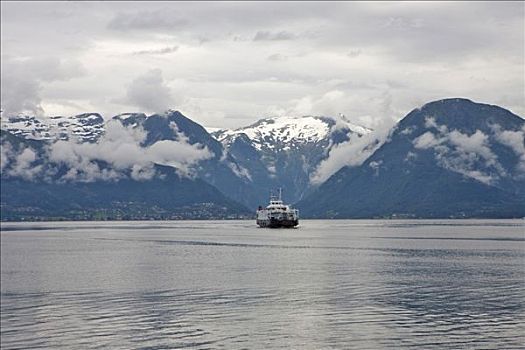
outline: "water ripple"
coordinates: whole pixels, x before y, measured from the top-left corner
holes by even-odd
[[[372,349],[382,348],[433,349],[470,349],[475,348],[522,349],[525,341],[525,247],[520,226],[504,234],[491,229],[482,234],[468,226],[434,225],[429,236],[426,225],[411,227],[409,232],[386,232],[384,224],[355,226],[336,223],[334,231],[311,230],[295,231],[237,230],[240,224],[199,223],[203,230],[193,228],[182,233],[162,229],[107,231],[82,227],[72,233],[58,230],[23,230],[2,232],[2,272],[0,321],[2,349]]]

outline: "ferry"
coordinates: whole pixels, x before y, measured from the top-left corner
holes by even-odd
[[[290,206],[284,204],[281,197],[282,193],[282,189],[279,189],[279,194],[278,198],[270,194],[270,203],[265,209],[260,205],[257,211],[256,222],[259,227],[279,228],[293,228],[299,224],[299,211],[290,207]]]

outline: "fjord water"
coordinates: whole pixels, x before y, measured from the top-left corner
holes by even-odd
[[[520,220],[390,221],[302,221],[298,229],[257,229],[252,221],[3,223],[1,235],[1,349],[51,349],[163,349],[184,348],[207,349],[285,349],[480,348],[508,349],[525,347],[525,222]]]

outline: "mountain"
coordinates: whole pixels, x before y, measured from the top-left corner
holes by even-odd
[[[227,198],[214,187],[199,179],[193,180],[179,176],[169,169],[160,169],[156,170],[165,175],[163,178],[155,178],[147,182],[134,180],[129,178],[113,182],[103,181],[84,183],[42,182],[13,178],[2,180],[1,203],[1,221],[36,220],[99,220],[138,219],[142,220],[153,219],[214,219],[250,217],[251,212],[237,202]]]
[[[525,120],[503,108],[456,98],[432,102],[412,111],[400,121],[391,133],[388,140],[360,166],[343,168],[331,177],[312,194],[298,203],[302,216],[324,218],[414,217],[420,218],[477,217],[508,218],[525,216]]]
[[[349,137],[358,137],[370,133],[371,130],[355,125],[342,116],[335,118],[310,116],[300,117],[278,117],[262,119],[250,126],[233,130],[222,130],[210,134],[201,126],[177,111],[170,110],[164,113],[149,115],[142,113],[126,113],[120,114],[106,121],[98,114],[94,113],[68,117],[37,118],[29,116],[22,116],[2,119],[2,129],[28,140],[39,140],[51,143],[58,141],[69,141],[73,144],[69,148],[76,149],[78,144],[90,143],[100,145],[100,140],[106,141],[108,128],[113,131],[115,122],[129,130],[144,134],[137,145],[144,149],[159,148],[164,145],[165,152],[179,153],[177,148],[168,149],[168,141],[181,142],[206,151],[209,155],[191,164],[192,175],[214,186],[226,196],[250,208],[266,203],[270,191],[280,187],[284,188],[284,199],[288,202],[296,202],[312,189],[311,177],[322,161],[327,158],[332,147],[343,142],[349,142]],[[138,146],[126,144],[122,139],[122,135],[117,134],[113,143],[106,145],[106,153],[112,154],[115,150]],[[84,149],[83,153],[93,153],[94,150]],[[107,154],[97,155],[107,159]],[[61,149],[61,154],[68,152]],[[120,157],[128,157],[125,153]]]
[[[210,155],[192,165],[192,175],[216,187],[227,196],[249,207],[254,207],[267,197],[257,191],[250,180],[242,172],[232,158],[223,148],[222,144],[215,139],[200,125],[194,122],[177,111],[170,110],[162,114],[155,114],[148,116],[142,113],[126,113],[118,115],[106,122],[100,115],[95,113],[78,115],[73,117],[61,117],[39,118],[28,116],[19,116],[11,118],[2,118],[2,129],[16,136],[20,136],[26,140],[39,140],[51,143],[58,141],[69,141],[80,144],[87,143],[97,143],[106,132],[108,127],[117,122],[131,130],[139,130],[145,132],[145,138],[140,143],[140,147],[147,148],[160,148],[161,144],[167,152],[173,152],[171,158],[176,158],[177,149],[168,150],[169,141],[178,142],[206,150]],[[118,139],[113,146],[118,147]],[[187,146],[184,151],[189,151]]]
[[[323,159],[326,159],[332,147],[343,142],[347,142],[352,135],[358,137],[370,133],[369,129],[353,124],[343,116],[336,118],[313,116],[303,117],[275,117],[262,119],[249,126],[231,130],[221,130],[211,133],[215,138],[221,142],[226,150],[247,176],[256,184],[260,192],[267,196],[270,191],[282,186],[285,190],[284,199],[289,202],[297,202],[312,188],[311,177]]]
[[[183,138],[191,145],[199,145],[205,147],[212,155],[207,159],[203,159],[195,169],[197,177],[216,187],[227,196],[251,208],[255,207],[263,197],[257,190],[248,176],[244,176],[239,166],[218,141],[213,137],[201,126],[177,111],[170,110],[163,114],[156,114],[149,116],[142,114],[128,114],[115,116],[113,120],[119,120],[123,125],[135,128],[140,127],[146,132],[147,136],[141,146],[150,146],[156,142],[170,140],[177,141]]]
[[[104,133],[104,120],[100,114],[96,113],[87,113],[69,117],[58,116],[47,118],[44,121],[33,116],[17,116],[9,118],[1,118],[1,129],[9,132],[16,136],[20,136],[26,139],[43,140],[64,140],[75,139],[81,142],[94,142]]]
[[[128,168],[118,168],[118,163],[111,164],[111,146],[123,145],[139,156],[145,155],[132,150],[125,137],[112,144],[100,136],[97,146],[87,141],[78,143],[61,140],[53,143],[49,139],[35,137],[27,139],[5,130],[1,130],[0,141],[2,145],[2,167],[0,207],[2,220],[21,220],[78,219],[82,220],[105,219],[208,219],[249,217],[252,213],[246,207],[227,197],[216,188],[199,178],[179,174],[176,168],[157,163],[150,159],[150,163],[143,163],[144,169]],[[103,157],[91,154],[96,147],[101,147],[108,157]],[[168,146],[186,145],[185,149],[196,150],[185,143],[173,143]],[[132,163],[141,164],[140,158],[133,158]]]
[[[39,118],[28,116],[2,118],[1,153],[2,219],[42,219],[46,218],[75,219],[116,218],[217,218],[250,216],[253,208],[267,202],[269,191],[282,186],[284,201],[298,204],[302,217],[329,218],[411,217],[432,218],[461,217],[523,217],[525,205],[525,128],[523,119],[500,107],[477,103],[464,99],[448,99],[429,103],[411,112],[396,125],[383,145],[375,139],[371,130],[355,125],[343,116],[333,118],[317,116],[264,118],[249,126],[231,130],[219,130],[210,134],[201,126],[177,111],[148,115],[141,113],[124,113],[105,121],[97,112],[70,117]]]

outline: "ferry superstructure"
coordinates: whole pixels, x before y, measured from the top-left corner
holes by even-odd
[[[282,189],[279,189],[279,196],[277,197],[270,195],[270,203],[266,208],[260,207],[257,211],[256,224],[261,227],[278,228],[293,228],[299,224],[299,211],[290,207],[290,206],[284,204],[281,197],[282,193]]]

